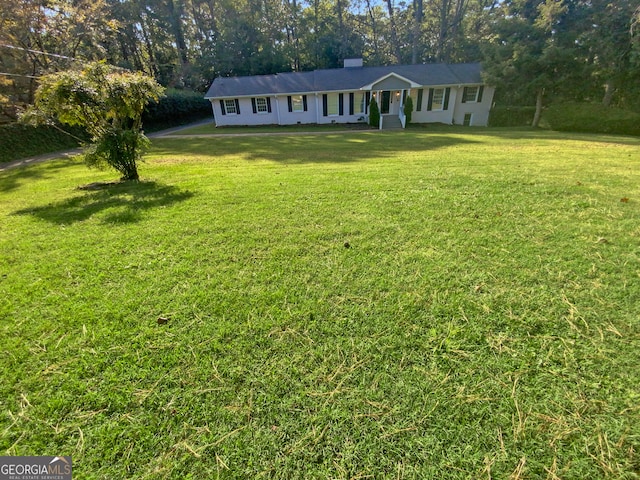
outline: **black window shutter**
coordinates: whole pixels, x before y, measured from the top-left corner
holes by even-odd
[[[482,100],[484,86],[480,86],[479,89],[478,94],[477,101],[479,104]]]
[[[226,115],[226,111],[224,101],[222,100],[220,100],[220,104],[221,110],[222,115]]]
[[[267,109],[268,113],[271,113],[272,111],[271,106],[271,102],[269,97],[266,98],[267,105]]]
[[[288,112],[292,113],[291,112],[293,111],[292,106],[292,97],[290,96],[287,97],[288,105]]]
[[[302,97],[303,101],[303,111],[305,111],[305,113],[308,109],[307,100],[307,95],[303,95]]]
[[[341,117],[344,113],[344,95],[345,94],[341,93],[339,95],[339,114]]]
[[[256,100],[255,98],[251,98],[252,108],[254,114],[256,114],[257,113]]]
[[[461,103],[466,103],[466,98],[468,87],[464,87],[463,92]]]
[[[368,114],[369,106],[371,99],[371,94],[370,92],[366,92],[365,95],[365,114]]]
[[[240,115],[240,110],[239,101],[238,99],[235,99],[236,110],[236,114]]]
[[[323,116],[325,116],[325,118],[328,114],[328,107],[327,94],[323,94]]]
[[[422,110],[423,92],[424,89],[419,89],[417,95],[417,100],[416,111],[420,111]]]
[[[448,110],[449,101],[450,97],[450,93],[451,89],[452,88],[448,87],[445,90],[444,103],[443,108],[444,110]]]
[[[353,115],[354,113],[354,93],[352,92],[350,93],[349,94],[349,115]]]
[[[431,111],[432,110],[433,100],[434,89],[432,88],[429,89],[427,108],[427,111]]]

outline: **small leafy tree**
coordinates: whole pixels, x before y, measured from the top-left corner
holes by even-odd
[[[369,108],[369,125],[375,128],[379,128],[380,117],[380,113],[378,105],[376,99],[372,96],[370,101]]]
[[[407,96],[405,100],[403,111],[406,118],[406,124],[410,123],[412,119],[413,103],[411,96]]]
[[[33,123],[51,123],[55,120],[68,125],[78,125],[84,127],[91,137],[91,144],[85,149],[85,161],[90,166],[110,166],[120,172],[123,180],[138,180],[137,163],[149,142],[142,132],[142,112],[149,101],[159,99],[163,94],[164,89],[155,80],[140,73],[127,72],[99,62],[86,65],[82,70],[70,70],[44,76],[36,92],[35,103],[22,117],[23,121]]]

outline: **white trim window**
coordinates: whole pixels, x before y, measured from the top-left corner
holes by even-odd
[[[238,114],[238,112],[236,108],[236,100],[234,99],[225,99],[224,101],[224,105],[226,114],[230,115],[234,115]]]
[[[442,111],[444,108],[445,88],[434,88],[433,93],[431,105],[431,109],[435,111]]]
[[[482,87],[476,86],[469,87],[464,87],[462,103],[476,103],[481,101],[482,91]]]
[[[271,103],[269,97],[255,97],[251,99],[252,110],[254,114],[263,115],[271,113]]]
[[[240,115],[240,104],[238,98],[234,99],[220,99],[219,103],[222,116],[223,115]]]
[[[256,105],[256,109],[258,114],[264,114],[268,113],[268,106],[266,97],[258,97],[255,99]]]
[[[331,93],[327,95],[327,112],[328,116],[339,116],[339,95],[336,93]]]
[[[303,95],[291,95],[292,112],[297,113],[306,111],[304,109],[304,104]]]

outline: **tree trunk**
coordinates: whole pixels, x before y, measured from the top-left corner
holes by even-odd
[[[395,17],[393,9],[393,5],[392,0],[386,0],[389,15],[391,34],[391,40],[393,44],[392,48],[396,58],[396,63],[398,64],[402,63],[400,50],[396,30],[396,26]]]
[[[532,123],[532,128],[538,128],[539,124],[541,118],[543,102],[544,89],[542,88],[538,90],[536,100],[536,108],[534,116]]]
[[[368,16],[371,22],[371,27],[372,41],[374,54],[374,58],[379,62],[380,54],[379,56],[380,51],[378,39],[379,35],[376,19],[374,14],[374,10],[372,6],[371,0],[366,0]]]
[[[218,30],[216,10],[215,4],[215,0],[208,0],[207,4],[210,14],[209,22],[210,30],[210,37],[213,43],[217,44],[218,39],[219,35]]]
[[[458,34],[466,9],[466,5],[465,0],[456,0],[454,16],[448,24],[448,28],[447,41],[444,47],[443,61],[451,63],[452,49],[456,42],[459,41]]]
[[[610,107],[612,102],[613,97],[615,90],[615,88],[613,80],[609,79],[608,79],[605,84],[605,92],[602,100],[602,104],[606,107]]]
[[[436,57],[438,61],[443,62],[445,57],[445,43],[447,42],[448,26],[448,22],[449,0],[442,0],[440,11],[439,26],[437,42],[436,49]]]
[[[345,30],[343,15],[344,6],[341,0],[336,0],[336,10],[338,21],[340,44],[339,54],[340,58],[337,60],[342,60],[346,57],[347,47],[347,36]]]
[[[184,78],[187,68],[189,62],[186,43],[182,23],[182,18],[184,14],[184,8],[182,0],[177,0],[177,3],[174,3],[174,0],[168,0],[167,5],[169,13],[169,19],[173,32],[181,64],[181,73]]]
[[[423,0],[414,0],[414,20],[412,36],[412,57],[411,64],[417,64],[419,60],[418,57],[418,50],[421,43],[421,37],[423,14]]]
[[[286,24],[288,42],[293,48],[293,63],[292,65],[293,71],[300,72],[300,45],[298,35],[298,26],[299,22],[298,17],[298,8],[296,0],[286,0],[288,11],[288,20]]]
[[[148,32],[148,27],[146,24],[147,16],[142,14],[140,16],[140,27],[149,59],[152,74],[155,78],[159,78],[159,66],[156,60],[154,46],[151,41],[150,36]]]
[[[316,45],[313,49],[313,54],[315,62],[315,65],[318,65],[320,57],[318,48],[317,43],[319,36],[319,0],[313,0],[314,17],[314,36],[313,40],[315,41]]]

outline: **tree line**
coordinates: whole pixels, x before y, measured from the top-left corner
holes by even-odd
[[[145,73],[164,86],[203,91],[216,76],[248,75],[340,67],[344,58],[362,57],[366,65],[378,65],[441,62],[483,62],[488,81],[498,86],[498,101],[516,105],[528,105],[548,99],[568,99],[640,107],[640,7],[635,0],[0,0],[0,102],[6,115],[13,116],[16,105],[32,103],[39,76],[89,61],[105,60],[108,64]]]

